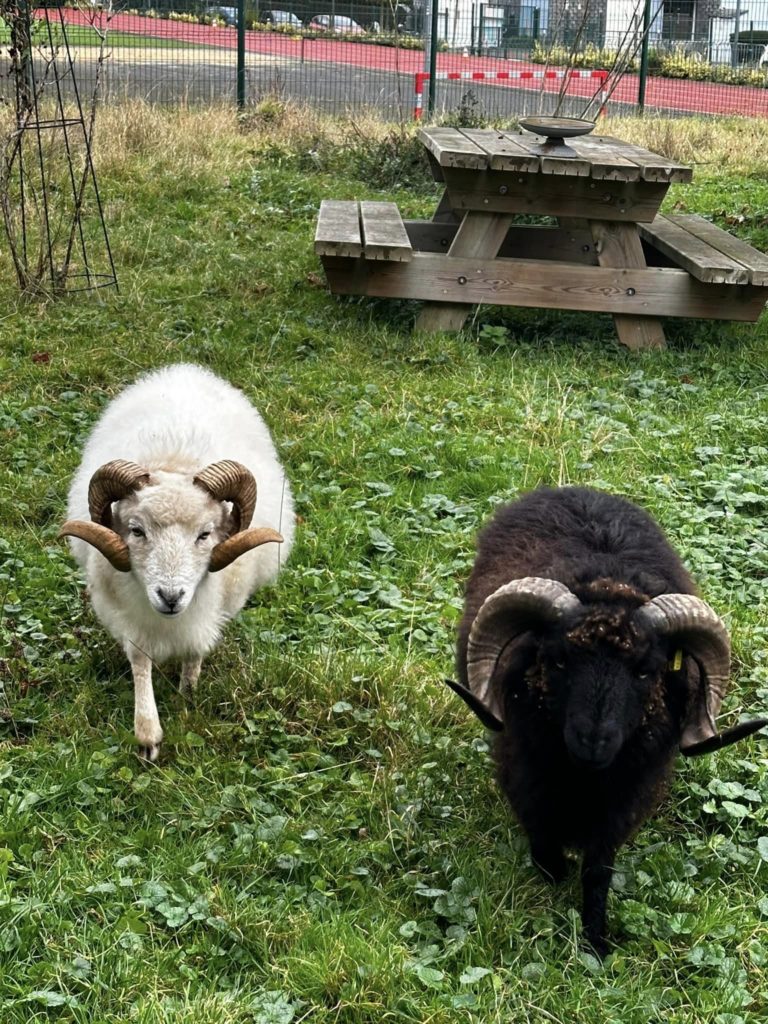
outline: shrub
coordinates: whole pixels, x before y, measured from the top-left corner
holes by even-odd
[[[397,126],[385,131],[382,137],[370,136],[360,131],[357,139],[350,147],[350,161],[355,175],[368,183],[371,187],[381,189],[406,188],[416,190],[431,186],[430,176],[427,166],[424,146],[413,131],[403,126]]]
[[[712,67],[696,53],[689,53],[679,48],[670,52],[661,54],[658,67],[658,74],[665,77],[698,80],[707,80],[711,74]]]
[[[583,50],[574,53],[566,46],[555,44],[550,46],[544,45],[537,40],[534,44],[530,57],[533,62],[562,67],[601,69],[608,69],[614,66],[620,58],[624,60],[624,55],[619,50],[602,47],[598,47],[591,43],[586,44]],[[628,70],[635,70],[637,66],[637,60],[631,59],[628,66]]]
[[[747,85],[759,88],[768,88],[768,69],[762,69],[742,67],[733,68],[728,65],[711,64],[699,55],[687,53],[678,49],[660,55],[658,69],[653,72],[663,76],[737,85]]]

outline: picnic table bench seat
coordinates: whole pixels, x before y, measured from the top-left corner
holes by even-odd
[[[431,126],[420,131],[436,176],[446,187],[431,220],[403,220],[395,203],[324,200],[321,206],[314,245],[333,293],[423,301],[415,328],[428,331],[461,329],[473,304],[485,304],[611,313],[619,340],[630,348],[664,347],[663,316],[758,321],[768,300],[768,256],[699,216],[658,213],[671,182],[690,182],[692,170],[632,144],[602,135],[571,139],[566,147],[541,143],[533,135]],[[546,217],[544,223],[530,223],[530,214]]]
[[[638,224],[641,239],[660,253],[675,266],[679,266],[699,281],[720,284],[768,286],[768,256],[698,215],[657,215],[652,224]]]
[[[396,204],[390,202],[323,200],[320,208],[314,246],[316,254],[322,257],[343,257],[382,261],[408,262],[412,257],[412,245]]]

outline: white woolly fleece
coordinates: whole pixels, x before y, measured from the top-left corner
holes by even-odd
[[[243,393],[202,367],[180,363],[148,374],[123,391],[107,406],[88,439],[68,496],[68,519],[90,519],[87,496],[89,480],[101,465],[115,459],[131,460],[151,471],[150,485],[164,486],[156,471],[173,473],[168,502],[182,502],[188,487],[191,505],[201,490],[191,483],[194,474],[210,463],[226,459],[239,461],[252,472],[257,484],[257,502],[251,526],[274,528],[284,536],[284,544],[266,544],[245,554],[218,573],[206,575],[184,613],[171,617],[160,615],[149,605],[144,587],[132,572],[120,573],[93,547],[73,537],[70,541],[73,553],[86,573],[95,612],[110,633],[125,646],[132,643],[156,662],[205,655],[216,644],[222,624],[238,613],[254,590],[275,578],[293,543],[295,518],[291,491],[265,423]],[[179,509],[180,520],[188,509]]]

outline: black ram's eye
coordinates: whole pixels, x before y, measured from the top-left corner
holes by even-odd
[[[138,526],[130,526],[130,532],[132,536],[141,538],[146,536],[144,529]]]
[[[198,535],[197,541],[201,541],[206,540],[210,535],[211,531],[205,531]]]

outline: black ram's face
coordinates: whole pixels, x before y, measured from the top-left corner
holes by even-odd
[[[562,728],[565,745],[574,761],[597,770],[605,769],[612,763],[627,741],[642,724],[661,692],[666,662],[666,653],[655,643],[637,643],[631,651],[619,650],[612,643],[602,640],[586,645],[582,642],[572,642],[567,636],[554,638],[542,646],[540,653],[549,706]]]

